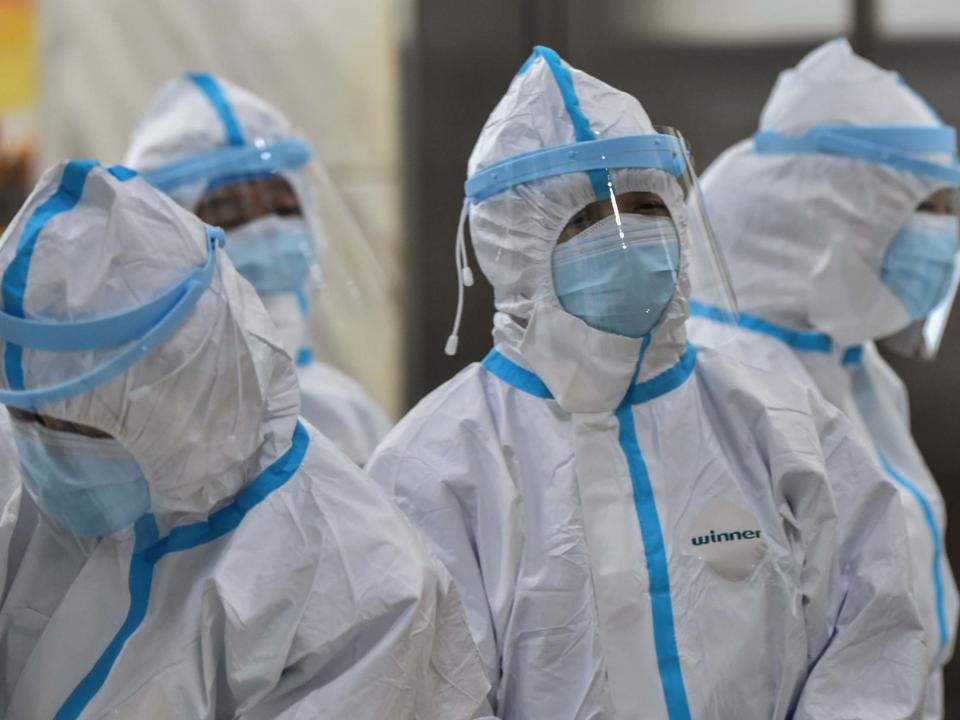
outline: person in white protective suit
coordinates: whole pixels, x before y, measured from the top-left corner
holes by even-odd
[[[924,713],[929,718],[943,717],[941,668],[952,654],[957,624],[957,588],[944,550],[945,506],[940,492],[911,436],[907,397],[903,384],[877,351],[874,340],[900,332],[896,346],[929,354],[936,349],[955,290],[958,225],[954,196],[960,181],[955,134],[901,78],[854,54],[846,40],[835,40],[815,50],[794,69],[782,73],[764,109],[757,134],[726,151],[706,171],[703,182],[705,202],[729,267],[741,311],[736,341],[725,350],[755,364],[814,386],[847,415],[856,431],[898,488],[905,512],[917,603],[924,621],[931,673]],[[710,345],[729,332],[729,320],[709,303],[693,302],[692,341]]]
[[[312,296],[321,284],[327,247],[322,218],[312,211],[317,190],[309,172],[312,150],[305,140],[296,136],[288,120],[277,109],[245,90],[209,74],[197,73],[173,79],[160,90],[134,131],[124,164],[142,172],[145,178],[208,223],[224,228],[228,235],[227,252],[242,275],[254,285],[281,334],[283,345],[296,361],[301,389],[301,411],[304,417],[361,466],[391,426],[386,415],[357,382],[338,369],[313,359],[309,312]]]
[[[637,100],[571,67],[548,48],[537,47],[488,119],[469,159],[465,214],[480,267],[495,289],[494,350],[423,399],[380,444],[367,468],[427,536],[454,576],[492,685],[486,710],[501,718],[720,720],[911,718],[920,704],[926,668],[922,627],[910,591],[902,514],[895,489],[851,436],[847,420],[804,387],[687,343],[688,263],[709,244],[685,148],[674,133],[656,131]],[[456,246],[461,275],[469,283],[463,236]],[[710,285],[722,299],[722,282]]]
[[[242,280],[222,250],[223,232],[200,221],[124,167],[103,168],[93,161],[70,161],[47,171],[0,243],[0,359],[0,401],[11,410],[12,432],[25,479],[0,514],[0,715],[7,720],[122,718],[369,718],[470,718],[489,688],[450,577],[382,491],[322,435],[298,420],[299,398],[295,369],[253,288]]]

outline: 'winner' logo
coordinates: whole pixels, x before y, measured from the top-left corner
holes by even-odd
[[[713,543],[719,543],[740,540],[747,540],[758,539],[761,534],[761,530],[745,530],[715,533],[715,530],[710,530],[709,534],[691,537],[691,541],[694,546],[701,546]]]

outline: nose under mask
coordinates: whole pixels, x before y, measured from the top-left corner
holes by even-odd
[[[114,438],[94,438],[67,432],[55,431],[36,423],[11,420],[12,433],[18,453],[26,487],[42,509],[74,535],[85,538],[109,535],[130,525],[150,509],[150,495],[147,482],[136,460]]]
[[[955,267],[960,229],[957,216],[917,212],[894,237],[884,257],[881,269],[881,277],[884,283],[905,307],[911,319],[918,320],[930,313],[943,299],[949,291]]]
[[[620,214],[620,225],[615,216],[608,217],[590,227],[567,242],[556,245],[552,258],[552,271],[555,291],[563,309],[596,329],[633,338],[643,337],[656,325],[673,296],[677,282],[680,252],[679,236],[672,219],[635,214]]]

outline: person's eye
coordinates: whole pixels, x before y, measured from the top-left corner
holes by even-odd
[[[642,214],[659,216],[668,215],[669,212],[665,204],[658,202],[645,202],[647,203],[642,203],[636,207],[635,212]]]

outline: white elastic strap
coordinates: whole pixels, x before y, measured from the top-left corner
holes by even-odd
[[[463,311],[465,287],[471,287],[474,283],[474,277],[468,263],[465,239],[464,226],[467,218],[469,207],[469,201],[465,201],[461,210],[455,247],[455,259],[458,281],[458,290],[457,307],[452,332],[446,341],[445,352],[448,356],[453,356],[457,353],[459,337],[459,332]]]

